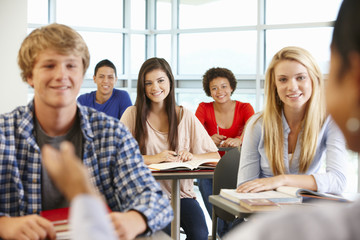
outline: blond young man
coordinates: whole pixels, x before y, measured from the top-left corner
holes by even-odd
[[[50,180],[45,169],[42,165],[41,154],[42,145],[48,144],[58,148],[62,141],[70,141],[75,147],[75,153],[89,172],[91,181],[104,198],[112,212],[110,216],[118,237],[122,239],[132,239],[141,234],[150,234],[165,227],[172,220],[172,212],[169,202],[145,165],[137,144],[133,137],[119,121],[93,109],[77,105],[76,99],[89,63],[89,52],[84,40],[76,31],[64,25],[52,24],[33,31],[23,42],[19,51],[18,58],[22,79],[34,88],[34,99],[26,106],[17,107],[14,111],[0,116],[0,239],[55,239],[55,233],[51,223],[37,215],[43,210],[69,206],[68,201]]]

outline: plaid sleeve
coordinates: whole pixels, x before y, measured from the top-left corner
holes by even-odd
[[[144,162],[136,141],[124,126],[123,128],[122,126],[120,146],[118,146],[117,161],[118,166],[115,167],[114,182],[116,185],[119,192],[120,201],[124,206],[126,210],[132,209],[138,211],[146,217],[148,226],[149,234],[162,229],[170,223],[173,217],[173,213],[168,198],[162,191],[160,186],[153,177],[150,171]]]

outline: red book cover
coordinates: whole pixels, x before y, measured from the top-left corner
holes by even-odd
[[[69,208],[58,208],[60,209],[56,209],[41,211],[39,215],[45,218],[54,223],[54,225],[57,225],[57,223],[62,223],[66,222],[67,223],[69,215]]]
[[[57,235],[57,239],[69,239],[68,231],[69,231],[68,219],[69,217],[69,208],[58,208],[60,209],[56,209],[41,211],[39,215],[47,219],[53,223]]]

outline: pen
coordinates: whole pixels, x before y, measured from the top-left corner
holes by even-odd
[[[217,124],[217,134],[220,135],[219,130],[219,126]],[[224,142],[224,140],[222,140],[219,145],[220,147]]]

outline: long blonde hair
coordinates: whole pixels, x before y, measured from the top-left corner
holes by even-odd
[[[284,155],[284,143],[282,119],[283,104],[278,95],[275,83],[275,77],[274,70],[278,63],[285,60],[297,61],[306,68],[311,79],[312,85],[312,93],[305,110],[305,115],[302,124],[303,130],[300,139],[301,143],[301,151],[299,163],[299,173],[305,173],[313,160],[316,150],[319,133],[326,117],[326,112],[324,88],[324,81],[319,67],[315,60],[308,51],[299,47],[285,47],[275,54],[267,70],[265,77],[265,94],[266,98],[264,111],[259,118],[263,117],[263,130],[265,151],[274,175],[285,174]]]

